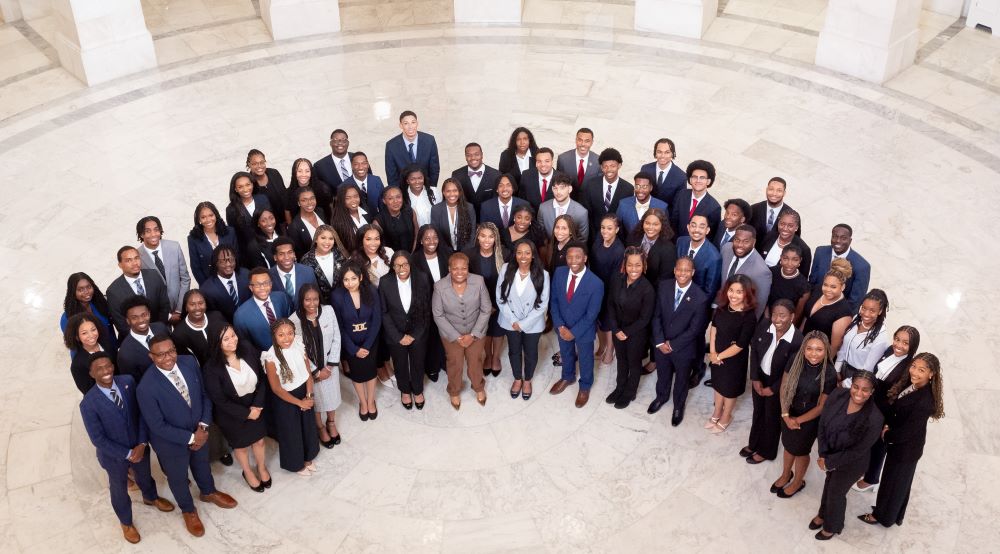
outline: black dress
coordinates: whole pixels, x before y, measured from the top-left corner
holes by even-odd
[[[803,326],[803,335],[815,330],[821,331],[831,338],[833,324],[838,320],[844,317],[853,317],[854,313],[847,299],[846,295],[832,304],[819,308],[816,312],[812,313],[813,306],[822,299],[821,285],[814,289],[806,304],[805,313],[806,319]]]
[[[501,337],[505,336],[505,332],[500,326],[498,322],[499,310],[498,312],[496,297],[496,287],[499,276],[499,271],[492,256],[485,257],[480,254],[478,248],[469,248],[464,253],[469,257],[470,261],[469,272],[483,277],[489,294],[493,310],[490,316],[488,325],[487,336],[492,337]],[[505,252],[501,252],[501,257],[504,261],[508,257]]]
[[[264,414],[254,420],[247,419],[251,407],[265,407],[266,380],[260,361],[260,356],[253,352],[253,348],[242,348],[242,342],[238,352],[239,358],[244,361],[257,378],[257,383],[253,392],[239,397],[225,364],[209,363],[203,366],[204,386],[212,402],[214,424],[218,425],[229,444],[234,448],[246,448],[264,437],[266,430]]]
[[[605,247],[603,238],[599,236],[593,245],[588,260],[588,264],[591,270],[604,282],[606,287],[610,285],[612,276],[619,273],[623,262],[625,248],[621,241],[616,238],[610,247]],[[605,294],[602,300],[602,306],[598,316],[598,325],[601,331],[608,331],[610,327],[608,308],[609,295]]]
[[[820,380],[821,366],[805,362],[800,375],[794,397],[789,407],[789,415],[793,417],[800,416],[812,409],[818,404],[820,393]],[[787,452],[795,456],[809,456],[817,436],[819,421],[819,416],[809,421],[801,423],[798,430],[789,429],[782,418],[781,431],[782,444]],[[828,364],[821,389],[824,394],[829,394],[837,387],[837,376],[832,364]],[[788,379],[788,375],[795,358],[791,358],[785,370],[785,375],[783,379]]]
[[[810,286],[806,277],[800,271],[794,278],[788,278],[782,275],[780,264],[771,268],[772,275],[771,286],[768,301],[768,306],[771,306],[777,299],[786,299],[792,302],[793,306],[797,306],[800,299],[805,295],[810,292]]]
[[[742,349],[737,355],[724,359],[721,365],[710,365],[712,373],[712,385],[716,392],[726,398],[736,398],[743,394],[746,388],[748,365],[749,346],[752,339],[756,323],[756,319],[754,310],[732,311],[728,308],[719,308],[716,311],[711,323],[715,329],[715,350],[718,355],[735,343]]]
[[[387,209],[383,209],[376,215],[375,222],[383,229],[383,243],[394,251],[412,252],[414,246],[415,234],[413,221],[414,213],[411,207],[404,204],[398,216],[392,216]]]
[[[558,242],[553,240],[552,247],[552,254],[550,263],[547,269],[553,275],[556,268],[566,266],[566,246],[573,242],[569,241],[562,247],[559,246]]]

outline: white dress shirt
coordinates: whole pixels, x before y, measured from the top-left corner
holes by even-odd
[[[433,258],[426,258],[429,270],[432,276],[432,281],[435,283],[441,279],[441,275],[440,268],[437,261],[437,255]]]
[[[397,282],[400,299],[404,311],[409,312],[412,300],[412,276],[404,281],[397,277]]]
[[[525,171],[529,168],[530,158],[530,150],[523,158],[515,153],[515,159],[518,166],[519,172],[523,173]]]
[[[151,330],[148,331],[146,335],[140,335],[130,330],[129,334],[141,345],[148,350],[149,346],[146,340],[150,340],[154,336]]]
[[[240,368],[236,369],[226,364],[226,368],[231,380],[237,395],[241,397],[253,393],[256,389],[258,379],[254,371],[245,360],[241,359],[239,361]]]
[[[794,336],[795,330],[794,325],[790,325],[788,330],[778,338],[776,328],[772,323],[769,328],[772,338],[771,342],[767,350],[761,360],[760,367],[761,371],[766,375],[770,376],[773,357],[779,341],[784,341],[790,344]]]
[[[140,294],[137,287],[136,282],[141,281],[142,277],[141,271],[136,277],[130,277],[123,274],[124,277],[137,296]],[[147,285],[144,281],[142,283],[144,292],[146,291]]]
[[[411,207],[415,212],[417,219],[418,227],[431,223],[431,210],[433,203],[430,201],[426,187],[416,196],[407,186],[407,192]]]
[[[579,273],[574,273],[570,270],[567,280],[566,291],[568,293],[570,285],[573,280],[572,278],[575,274],[576,280],[575,287],[578,288],[587,269],[585,266]],[[575,295],[575,288],[574,292]]]

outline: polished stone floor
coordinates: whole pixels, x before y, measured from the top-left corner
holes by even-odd
[[[430,384],[424,412],[402,410],[392,389],[380,389],[380,419],[362,424],[347,381],[339,421],[344,443],[319,457],[320,474],[308,479],[275,471],[274,487],[261,496],[247,489],[235,468],[213,467],[218,485],[241,501],[236,510],[201,509],[206,537],[190,538],[177,514],[159,514],[136,504],[136,519],[146,551],[535,552],[800,551],[979,552],[995,550],[994,519],[1000,508],[1000,435],[991,417],[1000,400],[996,347],[998,248],[991,243],[1000,159],[1000,41],[941,16],[924,12],[918,63],[881,87],[815,68],[811,63],[825,1],[731,0],[702,42],[631,32],[631,1],[527,0],[523,26],[451,25],[450,1],[341,1],[345,33],[272,43],[249,0],[143,1],[162,67],[87,90],[52,62],[53,20],[44,14],[0,27],[0,164],[4,174],[0,219],[1,352],[0,429],[0,540],[3,552],[126,551],[76,408],[80,396],[71,383],[57,325],[67,274],[86,270],[104,287],[118,274],[113,252],[134,239],[133,222],[147,213],[161,216],[168,238],[184,241],[194,204],[205,199],[224,205],[229,178],[255,146],[286,176],[293,159],[324,155],[330,129],[348,129],[352,148],[367,150],[380,167],[384,141],[397,132],[396,113],[411,108],[438,141],[444,169],[461,166],[463,144],[477,139],[494,165],[512,127],[524,124],[557,152],[571,148],[576,127],[595,129],[595,148],[617,147],[628,175],[651,158],[651,144],[662,135],[676,140],[680,164],[704,157],[720,168],[714,196],[760,200],[767,178],[780,174],[789,180],[788,201],[804,214],[804,239],[814,247],[827,241],[831,225],[844,220],[855,228],[855,247],[873,263],[872,284],[889,292],[889,327],[913,323],[923,334],[922,349],[937,353],[945,365],[947,418],[931,425],[904,527],[887,530],[865,526],[853,518],[874,501],[873,495],[850,492],[846,533],[820,546],[805,527],[819,503],[823,475],[811,467],[804,492],[781,501],[766,491],[780,470],[773,462],[749,467],[736,454],[749,432],[750,399],[742,398],[734,425],[722,436],[708,435],[699,425],[710,409],[710,389],[695,389],[683,425],[670,427],[668,412],[645,414],[655,382],[645,377],[636,403],[621,412],[601,402],[613,379],[613,368],[599,368],[592,404],[578,411],[569,397],[543,393],[558,374],[550,365],[540,370],[531,402],[509,399],[510,372],[489,383],[487,407],[479,407],[467,390],[460,413],[449,408],[442,383]],[[547,336],[542,359],[555,348]]]

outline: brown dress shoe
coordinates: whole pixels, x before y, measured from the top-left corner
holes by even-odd
[[[581,408],[585,406],[589,400],[590,392],[589,390],[579,390],[575,403],[576,408]]]
[[[210,502],[221,508],[229,509],[237,507],[237,501],[227,494],[219,490],[208,495],[200,494],[200,500],[204,502]]]
[[[174,505],[169,501],[161,497],[159,497],[154,500],[150,501],[143,499],[143,504],[150,506],[155,506],[159,511],[164,512],[170,512],[174,510]]]
[[[132,544],[138,543],[141,539],[140,535],[135,526],[131,525],[122,525],[123,535],[126,541]]]
[[[570,382],[565,380],[560,379],[555,383],[553,385],[550,389],[550,394],[557,395],[564,391],[570,384]]]
[[[197,513],[198,512],[184,512],[182,515],[187,529],[190,534],[196,537],[200,537],[204,535],[205,531],[204,527]]]

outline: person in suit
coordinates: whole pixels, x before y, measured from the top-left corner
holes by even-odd
[[[274,214],[273,208],[265,194],[256,193],[253,178],[249,172],[235,172],[231,178],[229,190],[229,203],[226,208],[226,224],[235,230],[238,244],[237,251],[243,254],[245,259],[249,261],[251,252],[250,243],[255,239],[255,218],[262,210],[269,210]]]
[[[554,154],[550,148],[543,147],[538,149],[534,157],[534,167],[523,172],[518,183],[518,194],[537,211],[540,205],[551,197],[552,193],[553,180],[555,171],[553,166]]]
[[[312,268],[297,262],[297,256],[291,239],[280,237],[274,241],[275,260],[276,264],[267,270],[271,278],[273,290],[287,293],[292,302],[292,309],[297,311],[297,291],[303,286],[310,283],[316,284],[316,278]]]
[[[350,180],[340,186],[332,213],[330,225],[333,229],[338,243],[342,245],[339,249],[345,257],[351,255],[359,249],[361,245],[357,241],[357,233],[359,229],[373,220],[373,215],[361,206],[361,190]]]
[[[652,322],[652,338],[657,375],[655,399],[648,406],[647,413],[656,414],[671,397],[672,388],[673,408],[671,425],[675,427],[682,423],[689,389],[688,384],[690,369],[696,362],[697,342],[703,342],[710,298],[696,285],[692,286],[694,277],[697,273],[694,262],[690,257],[682,256],[676,260],[673,271],[674,278],[659,281]]]
[[[550,279],[542,264],[537,248],[529,239],[522,239],[514,243],[514,259],[503,266],[500,271],[501,278],[496,285],[496,295],[499,314],[498,323],[505,332],[508,342],[508,355],[514,379],[510,392],[512,399],[520,396],[526,401],[530,399],[533,391],[531,383],[538,360],[538,344],[545,325],[545,318],[549,302]]]
[[[514,210],[520,206],[529,204],[523,199],[515,196],[517,182],[513,175],[503,174],[498,177],[495,186],[497,196],[484,199],[480,206],[479,222],[483,223],[488,222],[493,223],[498,229],[503,230],[511,226],[514,222],[513,218]]]
[[[708,360],[712,368],[712,386],[715,392],[713,412],[704,427],[714,434],[723,433],[732,422],[736,401],[745,391],[746,386],[748,351],[753,335],[757,319],[755,305],[757,298],[752,281],[746,275],[736,274],[726,280],[718,299],[718,304],[709,327],[709,353]]]
[[[322,225],[315,231],[313,247],[302,257],[302,264],[312,270],[315,282],[319,287],[322,298],[329,298],[331,293],[337,282],[337,273],[347,257],[345,254],[346,248],[339,244],[338,234],[331,225]],[[368,226],[365,223],[362,227]]]
[[[115,356],[117,349],[113,339],[109,335],[107,329],[97,317],[87,312],[81,312],[70,317],[64,329],[63,336],[64,344],[71,354],[70,372],[76,386],[85,395],[94,384],[94,379],[90,376],[89,357],[99,352],[106,352],[110,356]]]
[[[440,170],[440,165],[437,146],[433,135],[418,131],[418,123],[417,116],[413,111],[407,110],[401,113],[399,119],[399,125],[402,132],[385,143],[385,158],[387,181],[388,186],[402,186],[402,169],[411,164],[418,164],[426,176],[427,186],[432,187],[437,186]]]
[[[830,246],[817,246],[813,259],[812,268],[809,275],[810,283],[813,287],[819,285],[829,269],[834,258],[843,258],[850,262],[853,272],[846,284],[844,293],[852,310],[857,311],[860,307],[862,301],[868,291],[871,268],[869,262],[855,250],[851,246],[853,238],[853,229],[845,223],[840,223],[833,227]]]
[[[559,155],[555,171],[576,177],[571,181],[573,188],[573,198],[578,199],[584,187],[584,183],[590,178],[594,178],[601,174],[601,166],[597,154],[591,151],[594,135],[592,130],[588,128],[582,128],[577,131],[575,141],[576,148],[564,152]]]
[[[191,272],[200,287],[213,275],[211,261],[215,248],[221,245],[227,245],[235,249],[237,245],[236,232],[227,226],[215,205],[211,202],[206,201],[198,204],[194,212],[194,225],[189,232],[187,240]]]
[[[318,471],[314,461],[319,452],[319,445],[314,412],[314,380],[311,373],[312,365],[299,342],[295,338],[296,327],[289,319],[280,318],[271,325],[272,347],[262,355],[262,359],[272,395],[270,406],[274,413],[276,437],[279,443],[279,464],[282,469],[307,477]]]
[[[378,345],[382,322],[382,308],[377,289],[371,284],[368,272],[354,261],[348,261],[342,270],[339,285],[333,292],[331,298],[331,305],[335,312],[340,328],[342,342],[343,358],[347,363],[349,374],[359,401],[359,416],[362,421],[374,420],[379,416],[375,399],[376,370],[379,363]]]
[[[137,382],[141,380],[146,371],[151,365],[149,358],[149,345],[156,334],[169,334],[169,327],[161,322],[151,322],[150,315],[150,303],[142,296],[133,296],[125,301],[122,306],[129,326],[129,332],[123,338],[117,353],[117,360],[116,367],[121,374],[131,375]]]
[[[715,298],[721,285],[722,269],[722,260],[720,252],[707,238],[709,230],[708,219],[702,215],[694,215],[688,223],[688,235],[677,238],[677,257],[688,256],[695,262],[695,284],[711,299]]]
[[[310,186],[296,188],[296,200],[298,208],[298,213],[291,221],[285,234],[292,242],[295,254],[300,258],[306,254],[312,245],[315,233],[318,228],[329,223],[329,219],[325,220],[317,210],[317,201],[315,193]],[[274,243],[272,243],[272,253],[274,248]]]
[[[780,439],[781,424],[780,385],[784,369],[797,353],[803,340],[802,333],[793,325],[794,306],[789,300],[781,299],[770,306],[770,318],[763,318],[758,324],[750,344],[750,376],[752,388],[753,416],[747,445],[738,453],[751,465],[776,458]]]
[[[361,205],[372,218],[382,210],[382,198],[385,187],[381,179],[370,172],[370,166],[367,155],[363,152],[359,151],[351,154],[352,178],[339,185],[343,188],[344,184],[352,183],[360,190]]]
[[[100,324],[104,329],[113,344],[117,344],[117,339],[110,312],[108,300],[90,276],[82,272],[77,272],[70,275],[67,280],[66,292],[63,303],[64,311],[60,318],[60,330],[64,331],[70,318],[74,315],[81,313],[88,313],[96,317]]]
[[[483,357],[489,319],[493,308],[485,281],[481,276],[469,272],[469,257],[460,251],[449,256],[449,275],[435,283],[432,301],[432,313],[446,353],[448,384],[447,389],[452,407],[457,410],[461,407],[460,394],[464,386],[462,375],[463,364],[467,366],[467,373],[478,403],[483,406],[487,401],[483,371]]]
[[[621,274],[626,250],[622,241],[618,239],[620,227],[616,214],[608,213],[602,219],[599,224],[599,237],[593,241],[588,257],[588,267],[604,282],[610,284],[615,275]],[[615,351],[608,305],[611,297],[608,293],[604,297],[601,310],[598,317],[598,348],[595,358],[600,364],[611,364]]]
[[[437,231],[430,225],[424,225],[418,231],[417,240],[418,248],[411,258],[412,270],[417,273],[421,273],[427,277],[431,286],[431,290],[426,299],[430,306],[433,284],[447,276],[449,271],[448,259],[453,252],[444,244],[439,239]],[[440,372],[446,369],[446,357],[443,343],[435,338],[440,335],[432,317],[428,329],[428,338],[425,371],[429,379],[433,382],[437,382]]]
[[[163,231],[159,218],[155,216],[145,216],[137,222],[136,227],[137,238],[141,243],[139,247],[140,257],[143,268],[157,272],[166,285],[171,311],[169,322],[175,325],[180,319],[180,314],[183,309],[183,296],[190,287],[190,277],[179,242],[162,239]]]
[[[787,299],[795,306],[794,321],[801,322],[811,290],[807,277],[800,270],[803,251],[795,244],[788,244],[783,248],[779,264],[771,268],[772,276],[772,284],[768,301],[771,306],[777,299]]]
[[[133,544],[140,542],[140,534],[134,525],[131,500],[127,491],[130,471],[142,494],[143,504],[153,506],[164,512],[174,511],[174,504],[158,496],[156,484],[150,473],[150,458],[147,454],[148,428],[140,416],[136,396],[135,380],[129,375],[114,376],[115,369],[110,353],[100,352],[94,354],[80,356],[88,359],[89,378],[97,384],[85,394],[79,406],[85,428],[92,443],[96,448],[98,462],[108,475],[109,487],[112,506],[120,522],[125,540]]]
[[[782,215],[794,210],[783,202],[787,186],[786,180],[781,177],[773,177],[768,181],[765,191],[766,200],[751,205],[751,213],[749,223],[754,226],[757,231],[758,236],[767,236],[778,223]],[[799,236],[801,232],[801,221],[799,221],[799,228],[794,235]]]
[[[590,215],[585,207],[570,196],[573,190],[572,180],[568,175],[556,172],[551,189],[552,194],[550,199],[542,203],[538,209],[539,222],[546,231],[551,240],[555,221],[560,215],[567,215],[573,219],[576,224],[581,240],[586,243],[589,239],[590,221]],[[594,229],[599,229],[599,220]]]
[[[334,189],[338,188],[342,181],[348,180],[351,175],[351,163],[349,150],[349,135],[342,129],[336,129],[331,133],[329,144],[332,152],[314,163],[313,169],[320,180]]]
[[[451,177],[459,183],[462,188],[464,196],[475,209],[477,220],[481,220],[481,207],[483,203],[497,196],[497,183],[500,177],[500,172],[495,169],[484,164],[482,147],[477,143],[471,142],[465,146],[465,158],[468,164],[453,171]]]
[[[529,169],[535,167],[535,154],[539,149],[531,131],[525,127],[518,127],[511,133],[506,150],[502,152],[497,166],[500,173],[511,175],[515,185],[519,184],[521,175]]]
[[[322,219],[327,219],[334,195],[332,190],[328,184],[318,178],[312,167],[312,163],[307,158],[298,158],[293,163],[290,184],[287,190],[285,200],[285,212],[282,220],[287,224],[291,223],[292,219],[299,214],[298,199],[298,189],[308,187],[314,192],[317,206],[316,210]]]
[[[414,210],[403,201],[403,193],[398,187],[389,187],[383,191],[383,208],[379,212],[374,222],[383,230],[384,234],[383,238],[386,245],[394,251],[403,250],[409,253],[414,251],[416,247],[416,236],[418,229],[417,219]]]
[[[810,248],[798,235],[800,228],[800,216],[798,212],[789,208],[784,210],[771,230],[765,235],[757,235],[759,239],[756,243],[756,248],[769,267],[773,268],[779,264],[784,247],[794,243],[801,251],[803,257],[800,263],[801,268],[811,268],[812,257]]]
[[[653,187],[651,174],[644,171],[634,175],[633,196],[622,198],[618,204],[616,212],[622,227],[622,238],[626,237],[637,227],[642,216],[651,208],[657,208],[669,214],[668,204],[652,195]]]
[[[676,151],[673,140],[666,138],[659,138],[654,145],[654,155],[655,161],[647,163],[641,167],[641,171],[650,175],[655,183],[654,197],[667,204],[673,201],[679,191],[684,190],[687,185],[687,176],[684,170],[673,163],[676,156]]]
[[[451,177],[442,182],[441,191],[443,201],[432,208],[431,213],[431,222],[444,242],[454,251],[459,251],[468,247],[474,240],[475,228],[477,224],[476,213],[472,205],[467,202],[457,181]]]
[[[108,288],[107,295],[108,304],[111,317],[119,336],[125,335],[128,331],[128,326],[122,306],[127,299],[137,295],[145,297],[149,302],[150,310],[152,319],[166,324],[169,320],[171,308],[166,286],[155,270],[142,269],[139,251],[133,246],[122,246],[117,253],[118,265],[123,274],[115,279]]]
[[[249,270],[257,266],[270,267],[274,265],[273,252],[273,244],[279,237],[286,236],[287,228],[283,222],[279,222],[270,208],[265,208],[257,211],[252,218],[253,228],[253,234],[245,249],[240,252],[242,266]]]
[[[706,160],[695,160],[688,165],[686,173],[690,187],[678,191],[671,205],[671,223],[676,235],[682,236],[687,234],[687,223],[695,213],[707,216],[710,228],[709,235],[713,235],[720,226],[721,214],[722,209],[718,202],[707,190],[713,186],[716,176],[715,166]]]
[[[193,357],[178,355],[172,339],[166,334],[153,337],[149,354],[153,364],[136,387],[140,414],[149,430],[149,441],[166,476],[171,493],[181,510],[187,530],[194,536],[200,537],[205,533],[189,489],[188,468],[200,491],[199,499],[225,509],[234,508],[238,503],[229,495],[216,489],[209,465],[208,451],[205,445],[208,439],[208,427],[212,422],[212,404],[202,384],[201,371]]]
[[[870,524],[879,523],[886,527],[902,525],[909,499],[917,464],[924,451],[928,419],[938,420],[944,416],[943,399],[943,386],[940,362],[934,354],[924,352],[916,355],[908,369],[908,374],[896,382],[887,394],[887,412],[883,434],[886,445],[886,462],[873,512],[858,516],[863,522]]]
[[[752,226],[745,224],[738,227],[733,240],[726,244],[721,250],[723,278],[728,279],[738,274],[745,275],[750,278],[754,285],[757,297],[755,304],[757,318],[759,319],[766,308],[766,302],[770,293],[772,273],[758,252],[754,249],[755,237],[755,230]]]
[[[213,251],[212,259],[213,277],[202,284],[200,289],[205,299],[207,310],[219,312],[227,322],[232,323],[236,309],[252,296],[249,285],[249,273],[247,269],[237,266],[237,253],[235,249],[227,245],[221,245]]]
[[[617,212],[621,201],[625,198],[634,197],[634,188],[632,184],[620,178],[619,173],[622,163],[622,157],[618,150],[610,147],[602,151],[598,159],[600,166],[600,174],[586,181],[579,193],[580,202],[587,210],[589,214],[589,228],[598,230],[602,218],[605,214]]]
[[[738,198],[725,201],[722,223],[714,234],[713,243],[721,251],[722,247],[733,239],[736,229],[748,221],[751,213],[750,204],[744,200]]]
[[[596,319],[599,312],[604,294],[604,286],[598,277],[586,269],[586,249],[583,243],[575,242],[567,245],[566,266],[555,270],[552,280],[552,292],[550,296],[550,315],[558,337],[562,368],[561,378],[550,389],[550,394],[559,394],[576,380],[576,362],[579,357],[580,369],[579,391],[575,402],[576,408],[582,408],[588,401],[594,378],[594,343],[596,336]]]
[[[423,366],[427,357],[427,348],[430,337],[428,332],[431,321],[430,301],[433,288],[426,275],[413,269],[410,255],[404,251],[395,251],[390,261],[393,273],[380,280],[379,287],[385,343],[388,347],[401,397],[401,404],[409,411],[415,404],[418,410],[422,410],[425,403],[423,379],[424,375]]]
[[[618,361],[616,387],[605,401],[614,404],[615,409],[624,409],[635,399],[641,375],[643,371],[642,361],[648,349],[648,329],[656,303],[649,301],[655,297],[655,290],[644,276],[645,266],[644,254],[641,247],[632,246],[625,250],[623,270],[612,277],[608,291],[608,307],[610,328]]]
[[[643,215],[639,226],[635,227],[626,244],[628,246],[637,246],[641,247],[646,257],[646,277],[651,284],[658,284],[661,279],[669,275],[673,268],[677,258],[677,250],[675,244],[671,240],[674,236],[665,213],[657,209],[650,209]]]
[[[296,337],[301,344],[310,362],[313,384],[315,423],[318,431],[320,443],[327,449],[331,449],[342,441],[336,426],[336,410],[341,405],[340,378],[341,340],[339,324],[332,306],[323,304],[318,287],[315,283],[304,284],[298,291],[297,309],[289,318],[295,327]]]
[[[250,299],[239,306],[235,312],[233,324],[241,340],[246,340],[262,352],[271,348],[272,344],[270,328],[274,321],[283,318],[287,318],[291,313],[291,301],[286,292],[272,291],[272,284],[270,276],[267,270],[263,268],[256,268],[250,272],[248,287],[252,294]]]
[[[181,320],[174,328],[171,335],[180,353],[194,356],[202,367],[206,362],[210,352],[210,338],[228,322],[218,311],[208,311],[206,299],[199,289],[191,289],[185,294],[183,302],[184,309]]]
[[[255,186],[255,193],[264,195],[267,199],[276,216],[284,220],[285,200],[287,192],[282,176],[276,169],[268,167],[264,153],[257,149],[252,149],[248,152],[246,164],[247,169]]]
[[[411,164],[403,169],[402,176],[404,182],[403,191],[404,204],[412,208],[417,219],[418,226],[423,226],[431,223],[431,213],[432,207],[441,200],[433,188],[426,185],[427,177],[418,164]]]
[[[204,387],[212,403],[214,420],[226,442],[233,447],[233,452],[242,470],[242,476],[252,490],[262,492],[271,486],[271,477],[267,467],[264,440],[266,428],[262,414],[265,407],[266,387],[259,354],[248,342],[240,341],[231,324],[224,323],[222,327],[214,330],[210,337],[209,354],[203,368]],[[256,465],[256,473],[250,463],[249,455],[252,450]]]

